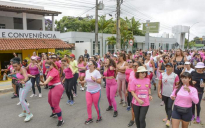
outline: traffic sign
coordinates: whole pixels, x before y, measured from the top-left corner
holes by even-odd
[[[129,41],[130,46],[133,46],[134,42],[131,38]]]

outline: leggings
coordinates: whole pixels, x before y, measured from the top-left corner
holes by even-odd
[[[30,111],[27,104],[25,100],[30,89],[31,89],[32,85],[31,81],[29,80],[30,81],[26,82],[25,86],[22,88],[20,88],[19,95],[19,99],[23,110],[27,112],[28,113],[30,113]]]
[[[35,78],[31,77],[31,81],[32,85],[33,94],[35,94],[35,83],[36,81],[36,85],[38,89],[39,93],[41,93],[40,80],[40,74],[36,74],[38,75],[35,75]]]
[[[101,96],[101,91],[96,92],[98,93],[93,93],[93,94],[89,92],[86,91],[86,98],[87,108],[88,118],[91,119],[92,119],[92,104],[94,103],[95,108],[97,112],[98,118],[102,117],[101,116],[99,104]]]
[[[56,113],[58,117],[58,120],[62,120],[62,115],[61,117],[62,113],[61,115],[61,109],[59,105],[61,97],[63,93],[64,89],[62,85],[60,85],[62,84],[58,85],[53,88],[49,90],[48,95],[48,103],[49,103],[53,113]]]
[[[44,81],[46,81],[46,75],[44,74],[43,73]],[[48,87],[48,85],[45,86]]]
[[[117,106],[115,98],[115,95],[117,91],[117,83],[115,79],[106,79],[106,91],[107,97],[109,104],[109,106],[113,106],[115,111],[117,111]]]
[[[165,105],[165,109],[167,116],[168,120],[172,119],[171,118],[172,112],[173,101],[174,102],[170,97],[164,96],[162,94],[162,98],[163,100]]]
[[[74,74],[73,83],[73,88],[72,89],[75,93],[76,95],[77,93],[77,89],[76,89],[78,77],[80,75],[77,73]]]
[[[73,101],[73,94],[71,90],[72,90],[73,86],[73,82],[74,78],[69,78],[71,79],[65,79],[65,84],[64,85],[65,89],[68,99]]]
[[[133,104],[133,106],[132,104],[134,112],[135,118],[135,120],[137,128],[146,128],[146,124],[145,120],[147,112],[148,112],[149,106],[137,106]]]
[[[117,81],[119,94],[121,99],[123,99],[122,96],[122,90],[123,92],[125,97],[125,101],[126,103],[127,99],[125,95],[126,91],[126,75],[124,74],[118,73]]]
[[[198,104],[197,104],[192,103],[192,114],[195,115],[195,106],[196,104],[197,111],[197,117],[201,116],[200,115],[201,107],[201,102],[203,95],[203,93],[199,94],[198,93],[199,100]]]
[[[127,103],[128,101],[128,106],[131,106],[132,99],[133,97],[131,93],[132,92],[128,92]]]

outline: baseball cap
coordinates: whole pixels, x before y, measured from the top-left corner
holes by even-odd
[[[75,58],[75,55],[74,54],[70,54],[70,57]]]
[[[172,63],[167,63],[165,66],[165,67],[168,66],[173,67]]]

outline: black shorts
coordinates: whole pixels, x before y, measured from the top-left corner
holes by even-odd
[[[12,84],[16,85],[16,79],[12,79]]]
[[[182,113],[178,112],[175,105],[174,104],[174,108],[172,112],[172,118],[175,119],[184,120],[182,121],[190,122],[192,118],[192,107],[188,108],[188,112],[184,114],[185,113]]]

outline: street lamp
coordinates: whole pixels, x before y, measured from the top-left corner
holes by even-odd
[[[191,27],[192,27],[196,24],[200,22],[198,22],[194,23],[190,28],[189,26],[188,35],[188,49],[189,47],[189,41],[190,31]]]

